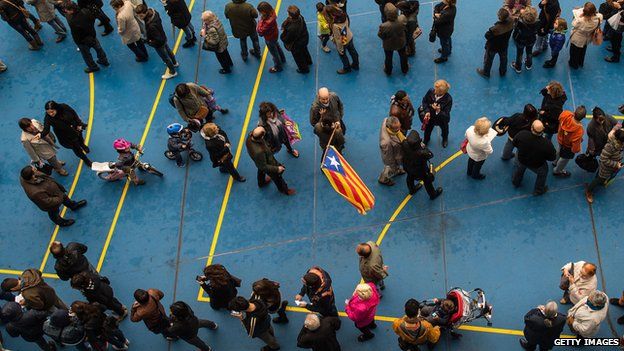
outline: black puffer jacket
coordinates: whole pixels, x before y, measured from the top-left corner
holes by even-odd
[[[44,333],[51,338],[57,343],[64,346],[71,345],[75,345],[81,343],[85,338],[86,333],[83,325],[76,316],[71,317],[68,315],[68,311],[60,309],[52,314],[45,322],[43,326]]]
[[[84,255],[88,249],[85,245],[75,242],[70,242],[65,248],[65,253],[59,257],[55,257],[56,261],[54,268],[57,274],[61,280],[68,281],[75,275],[82,272],[90,270],[90,264],[88,260]]]
[[[167,13],[171,19],[171,23],[177,28],[182,29],[188,26],[191,20],[191,15],[184,0],[167,0],[165,5],[165,9]]]
[[[429,160],[435,155],[423,144],[418,132],[412,130],[401,144],[403,151],[403,168],[408,174],[413,175],[419,180],[423,180],[430,175],[429,168]]]

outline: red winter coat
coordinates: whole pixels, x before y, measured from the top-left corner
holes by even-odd
[[[278,27],[276,21],[276,15],[274,12],[270,17],[266,19],[261,17],[257,25],[257,31],[259,36],[263,37],[267,41],[277,41],[279,32],[278,31]]]
[[[563,111],[559,117],[559,126],[557,138],[559,144],[563,146],[571,149],[573,153],[579,153],[581,150],[581,146],[583,134],[584,130],[582,125],[578,123],[574,120],[574,113],[566,110],[567,111]]]

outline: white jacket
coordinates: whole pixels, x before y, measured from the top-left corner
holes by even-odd
[[[575,331],[583,337],[588,338],[592,337],[598,333],[601,323],[606,317],[608,309],[608,301],[602,309],[598,310],[592,310],[587,304],[587,297],[585,297],[568,311],[568,317],[574,317],[574,321],[572,326]]]
[[[570,287],[568,291],[570,295],[570,301],[575,304],[579,302],[583,298],[589,296],[589,294],[597,289],[597,279],[596,275],[588,279],[583,279],[581,276],[581,272],[583,265],[587,262],[583,261],[579,261],[574,263],[574,282],[570,284]],[[565,270],[569,270],[572,263],[568,263],[560,269]]]
[[[468,144],[466,148],[468,156],[473,160],[478,162],[486,159],[489,155],[493,153],[491,142],[496,137],[497,133],[491,128],[486,135],[482,136],[478,134],[474,131],[474,126],[470,126],[466,131],[465,136],[468,140]]]

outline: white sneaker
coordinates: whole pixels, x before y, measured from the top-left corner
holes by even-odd
[[[169,72],[169,70],[167,70],[167,71],[163,76],[162,74],[161,78],[166,80],[169,79],[170,79],[177,76],[178,74],[179,73],[175,72],[173,74]]]
[[[175,68],[179,67],[179,62],[176,62],[174,65],[174,67],[177,67]]]

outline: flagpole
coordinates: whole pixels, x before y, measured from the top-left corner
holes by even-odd
[[[338,127],[338,124],[335,124],[335,126],[333,129],[325,149],[322,160],[321,165],[322,165],[324,161],[329,148],[333,139],[335,132]],[[334,123],[338,123],[340,122],[336,122]]]

